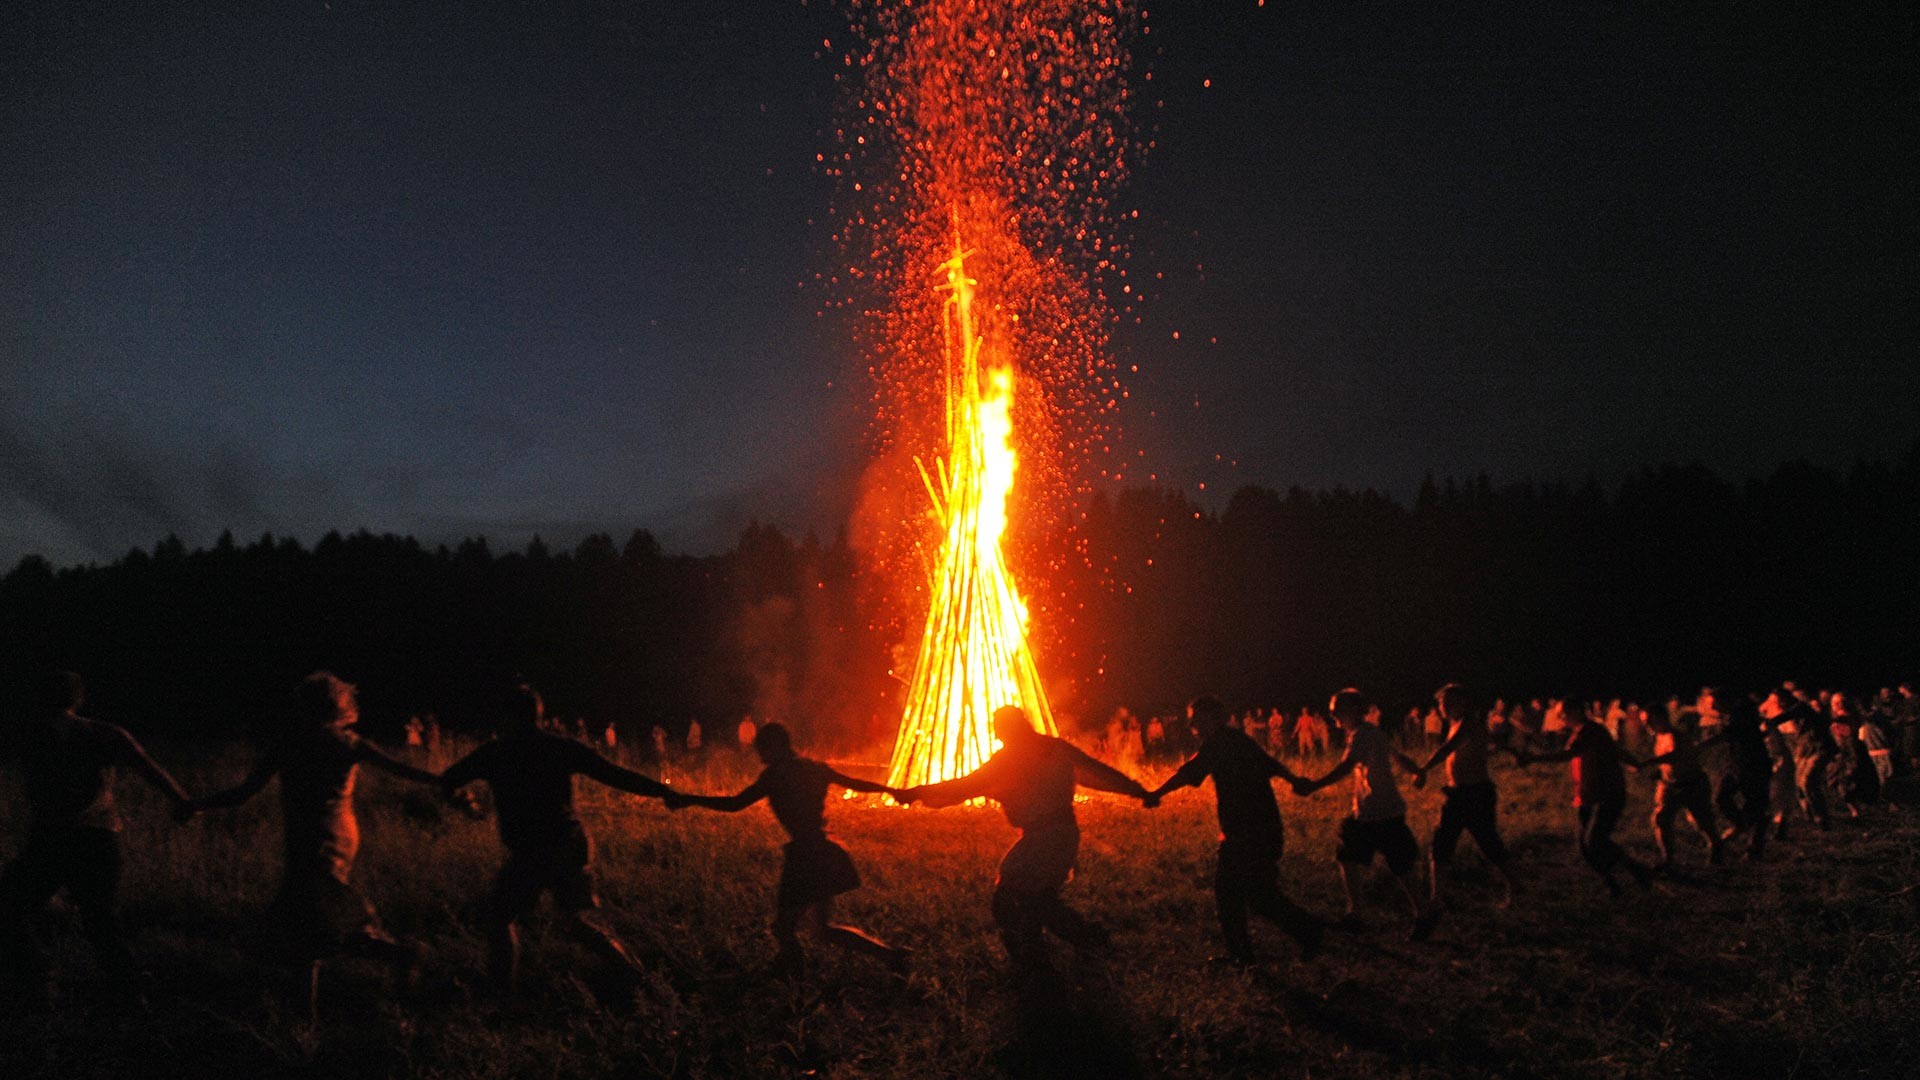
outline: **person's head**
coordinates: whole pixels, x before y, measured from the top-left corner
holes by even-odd
[[[45,715],[58,715],[79,709],[83,703],[85,695],[83,682],[80,676],[72,671],[58,670],[44,673],[33,689],[32,706],[36,712]]]
[[[523,734],[541,729],[545,720],[544,702],[542,697],[530,684],[520,683],[507,693],[503,713],[505,730],[510,733]]]
[[[1228,714],[1223,704],[1217,699],[1209,695],[1203,695],[1194,699],[1187,707],[1187,718],[1192,731],[1203,740],[1210,738],[1226,724]]]
[[[1337,692],[1330,698],[1329,710],[1336,721],[1349,730],[1355,729],[1364,724],[1368,709],[1368,702],[1357,688],[1348,687]]]
[[[754,735],[753,747],[764,764],[771,765],[777,762],[791,759],[794,755],[790,733],[784,724],[774,721],[760,726]]]
[[[1449,683],[1442,686],[1435,694],[1435,701],[1443,717],[1452,721],[1461,721],[1476,717],[1484,719],[1486,711],[1479,707],[1469,690],[1460,683]]]
[[[303,726],[343,730],[356,724],[359,718],[356,688],[328,671],[316,671],[300,681],[295,688],[293,705],[295,717]]]
[[[1830,714],[1837,718],[1851,715],[1852,709],[1847,696],[1842,692],[1835,691],[1831,695],[1828,705]]]
[[[1672,734],[1676,729],[1675,721],[1664,711],[1656,711],[1647,713],[1644,722],[1648,729],[1656,734]],[[1687,717],[1696,715],[1690,710],[1684,710],[1678,715],[1683,721]]]
[[[997,709],[992,716],[992,722],[995,735],[1003,744],[1012,745],[1018,740],[1036,734],[1024,709],[1016,705],[1006,705]]]

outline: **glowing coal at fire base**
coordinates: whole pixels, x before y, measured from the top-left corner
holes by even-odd
[[[916,458],[944,538],[930,580],[930,602],[902,722],[892,756],[888,784],[904,787],[955,777],[976,769],[995,749],[990,716],[1003,705],[1020,705],[1043,732],[1056,733],[1026,635],[1028,615],[1001,548],[1007,522],[1007,502],[1019,460],[1011,442],[1014,375],[1004,356],[994,355],[976,328],[971,307],[977,281],[967,277],[966,254],[957,242],[953,256],[945,263],[946,397],[947,454],[932,473]]]

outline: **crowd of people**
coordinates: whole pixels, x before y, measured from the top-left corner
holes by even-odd
[[[1631,704],[1487,703],[1451,683],[1409,724],[1383,727],[1379,708],[1354,688],[1334,694],[1325,712],[1232,714],[1213,697],[1194,699],[1183,717],[1117,718],[1095,747],[1125,768],[1035,729],[1022,709],[1007,705],[992,717],[1001,749],[970,775],[904,790],[846,775],[798,752],[785,725],[744,720],[734,732],[762,761],[758,778],[735,794],[691,793],[612,762],[571,729],[553,730],[538,692],[522,684],[502,701],[498,735],[437,773],[390,755],[359,735],[356,688],[324,671],[302,679],[246,776],[228,789],[193,797],[120,726],[83,717],[84,688],[77,674],[56,672],[38,689],[32,709],[5,737],[31,813],[22,847],[0,875],[0,955],[9,989],[43,1005],[51,1000],[49,964],[33,930],[38,912],[65,889],[103,968],[118,984],[138,985],[138,966],[115,914],[123,851],[114,770],[127,767],[166,796],[179,822],[246,803],[278,777],[282,817],[281,883],[271,914],[289,953],[310,964],[342,954],[388,963],[403,984],[417,976],[424,949],[389,933],[352,879],[360,838],[353,800],[360,765],[441,789],[456,805],[480,814],[471,785],[489,786],[505,859],[482,906],[492,986],[510,995],[517,979],[520,924],[549,893],[567,930],[617,969],[639,974],[639,962],[599,911],[591,838],[575,807],[575,776],[680,808],[736,812],[765,800],[788,837],[774,905],[775,973],[804,970],[803,932],[905,974],[912,954],[833,919],[834,899],[860,886],[854,861],[826,830],[826,797],[833,786],[938,808],[983,798],[996,802],[1020,836],[1002,860],[989,906],[1016,972],[1044,968],[1048,933],[1084,952],[1105,949],[1108,932],[1062,899],[1078,858],[1077,787],[1135,798],[1148,810],[1178,789],[1213,782],[1220,836],[1213,890],[1227,962],[1256,962],[1248,916],[1259,913],[1292,938],[1302,959],[1319,953],[1328,923],[1288,899],[1279,872],[1286,839],[1272,781],[1281,780],[1301,799],[1348,781],[1352,800],[1333,852],[1347,900],[1340,924],[1354,921],[1360,873],[1382,861],[1405,899],[1413,940],[1426,940],[1445,913],[1450,866],[1461,836],[1471,836],[1512,902],[1515,886],[1500,829],[1492,759],[1506,753],[1518,766],[1570,762],[1579,852],[1609,892],[1620,893],[1619,871],[1644,888],[1674,853],[1674,827],[1684,815],[1715,864],[1738,842],[1752,859],[1799,822],[1829,829],[1836,813],[1865,814],[1920,765],[1920,712],[1910,685],[1864,699],[1784,685],[1760,696],[1705,689],[1692,702],[1650,711]],[[1659,770],[1651,824],[1660,864],[1642,865],[1613,839],[1627,804],[1626,768]],[[1397,776],[1420,788],[1439,769],[1444,801],[1423,862]],[[1128,770],[1174,758],[1182,763],[1150,790]]]

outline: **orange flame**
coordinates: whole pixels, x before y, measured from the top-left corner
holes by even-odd
[[[898,788],[948,779],[973,771],[994,752],[991,714],[1003,705],[1020,705],[1040,731],[1056,732],[1027,639],[1028,612],[1008,568],[1001,545],[1007,522],[1007,502],[1019,461],[1011,443],[1014,373],[1004,360],[981,362],[985,339],[976,331],[972,310],[976,281],[966,274],[966,253],[956,237],[953,256],[943,265],[945,279],[947,456],[932,476],[916,457],[943,537],[939,559],[931,571],[929,608],[901,726],[892,757],[888,783]]]

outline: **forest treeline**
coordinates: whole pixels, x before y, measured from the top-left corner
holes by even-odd
[[[1920,666],[1920,442],[1901,459],[1834,470],[1792,463],[1759,480],[1733,484],[1696,465],[1646,468],[1615,486],[1425,480],[1411,506],[1373,491],[1243,488],[1216,514],[1164,488],[1095,494],[1059,546],[1076,556],[1033,593],[1041,665],[1061,714],[1096,724],[1117,707],[1161,711],[1204,688],[1239,706],[1298,706],[1357,682],[1390,704],[1411,703],[1446,679],[1468,679],[1498,694],[1664,695],[1708,681],[1753,685],[1785,678],[1861,689],[1912,677]],[[744,713],[787,720],[816,741],[844,748],[891,734],[903,688],[901,619],[872,611],[878,590],[843,537],[828,543],[753,524],[729,551],[707,556],[668,555],[648,532],[591,536],[570,550],[493,550],[483,538],[431,548],[405,536],[331,533],[310,547],[273,535],[190,550],[174,537],[110,563],[58,569],[31,555],[0,580],[0,677],[10,683],[53,663],[85,672],[97,712],[150,732],[196,737],[229,734],[270,712],[299,676],[324,666],[359,684],[369,725],[397,729],[408,716],[433,713],[450,728],[476,723],[508,678],[533,680],[559,715],[638,730],[727,722]]]

